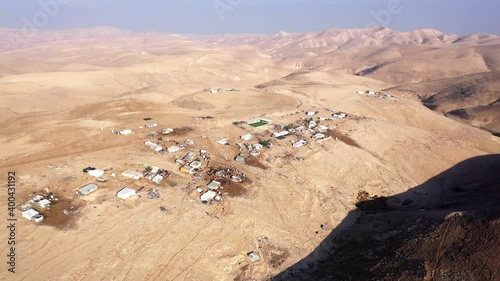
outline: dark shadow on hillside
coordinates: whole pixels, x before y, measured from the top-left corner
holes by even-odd
[[[500,153],[472,158],[464,161],[406,192],[386,198],[382,197],[375,198],[363,193],[359,194],[360,202],[316,249],[305,258],[271,279],[276,280],[448,280],[499,280],[500,263],[497,259],[500,248],[500,161]]]

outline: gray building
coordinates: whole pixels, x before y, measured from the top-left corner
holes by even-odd
[[[79,195],[86,195],[91,193],[97,190],[98,188],[99,187],[95,184],[89,184],[80,188],[76,193]]]

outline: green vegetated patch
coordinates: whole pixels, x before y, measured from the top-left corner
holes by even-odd
[[[268,124],[269,123],[262,121],[260,121],[255,123],[249,124],[249,125],[253,127],[260,127]]]

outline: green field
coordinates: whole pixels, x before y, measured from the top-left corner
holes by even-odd
[[[268,124],[268,123],[264,121],[260,121],[255,123],[249,124],[249,125],[253,127],[258,127],[263,126]]]

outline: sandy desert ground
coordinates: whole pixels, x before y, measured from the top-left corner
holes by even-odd
[[[338,34],[314,34],[320,38],[305,40],[298,35],[278,35],[268,38],[255,37],[256,43],[240,44],[237,36],[226,38],[134,34],[122,31],[105,29],[83,32],[74,38],[71,32],[60,32],[48,41],[23,42],[22,48],[3,47],[0,53],[0,144],[0,172],[16,171],[17,203],[27,202],[31,194],[49,187],[62,201],[64,208],[75,207],[78,212],[72,215],[51,214],[40,224],[26,221],[17,210],[17,273],[10,276],[3,261],[0,279],[9,280],[263,280],[279,273],[309,254],[355,207],[357,193],[364,190],[371,195],[390,196],[404,192],[466,159],[500,152],[500,139],[489,132],[449,118],[424,106],[417,97],[438,94],[442,89],[421,86],[432,75],[433,87],[443,80],[496,70],[498,60],[491,50],[498,50],[499,39],[493,36],[477,38],[467,37],[458,45],[451,44],[458,38],[434,33],[395,34],[377,35],[388,31],[353,31],[352,38],[364,37],[355,32],[372,32],[373,38],[367,41],[326,42],[324,38],[345,38]],[[273,141],[273,146],[246,164],[234,161],[240,136],[249,133],[269,140],[276,124],[292,124],[305,117],[307,111],[319,111],[315,117],[331,117],[331,108],[349,113],[349,118],[321,122],[334,130],[337,136],[320,142],[308,139],[308,145],[295,149],[290,142],[294,137]],[[228,187],[221,203],[202,205],[195,187],[208,182],[194,183],[191,175],[180,173],[174,157],[202,149],[209,151],[212,167],[238,167],[249,179],[239,186]],[[127,179],[119,174],[125,169],[140,169],[145,163],[170,170],[173,174],[158,186],[160,199],[148,199],[145,193],[125,201],[116,198],[116,192],[123,187],[154,187],[150,181]],[[195,143],[179,152],[162,155],[145,146],[150,131],[166,128],[190,128],[186,131],[161,137],[165,146],[191,138]],[[87,196],[75,196],[77,188],[97,180],[81,171],[88,166],[116,169],[116,178],[106,172],[107,183],[99,183],[100,189]],[[260,129],[232,123],[262,116],[273,123]],[[209,88],[235,88],[241,91],[210,93],[203,90]],[[361,90],[383,91],[384,97],[356,94]],[[497,91],[473,106],[480,106],[499,98]],[[252,263],[246,255],[251,251],[259,252],[261,259]],[[133,135],[116,135],[111,130],[134,129]],[[149,122],[158,123],[157,129],[137,128]],[[230,140],[231,146],[220,145],[216,141],[224,136]],[[362,72],[387,60],[393,60],[387,66]],[[428,44],[419,39],[431,35],[438,39]],[[432,198],[433,194],[412,194],[416,197]],[[1,208],[0,217],[7,218],[7,208]],[[49,169],[48,165],[62,166],[63,170]],[[7,244],[1,244],[2,253],[7,252]],[[405,41],[411,38],[420,43],[410,44]],[[5,203],[7,194],[2,192],[0,198]],[[15,34],[16,30],[7,30],[5,34]],[[194,120],[209,115],[212,119]]]

